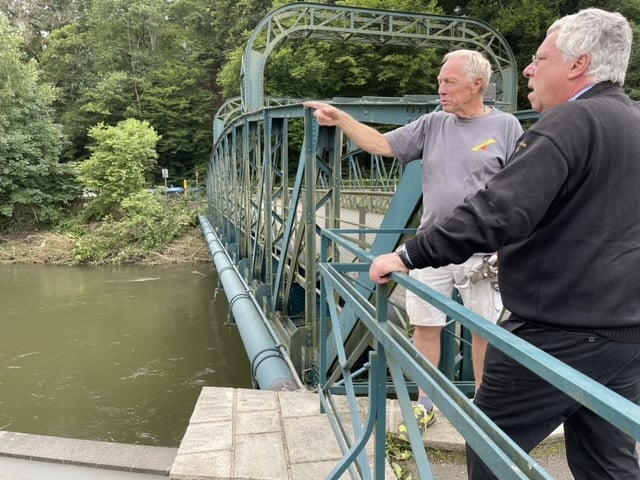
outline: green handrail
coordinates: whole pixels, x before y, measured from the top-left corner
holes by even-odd
[[[321,348],[326,350],[330,343],[339,351],[340,361],[331,366],[319,388],[323,405],[331,419],[336,435],[342,438],[342,444],[351,446],[331,478],[337,478],[353,463],[357,462],[361,478],[384,478],[384,455],[376,450],[373,477],[366,462],[361,459],[355,446],[362,448],[373,436],[377,446],[385,432],[385,413],[386,397],[370,390],[366,428],[358,415],[350,415],[351,426],[346,426],[334,409],[327,409],[326,405],[332,405],[335,385],[346,384],[348,388],[339,388],[340,395],[346,395],[353,410],[358,403],[358,395],[353,387],[354,371],[361,377],[360,364],[346,352],[340,328],[342,315],[346,310],[354,311],[370,337],[373,356],[369,367],[372,383],[379,382],[381,372],[390,371],[389,385],[396,394],[404,417],[413,418],[408,384],[412,381],[429,394],[444,415],[493,472],[501,479],[548,479],[553,478],[478,409],[469,400],[459,389],[415,348],[405,333],[388,321],[388,309],[391,302],[388,285],[377,285],[373,300],[359,292],[360,277],[367,275],[369,266],[374,256],[353,242],[353,230],[325,230],[321,232],[323,259],[319,267],[322,279],[321,317],[322,331],[326,332]],[[456,301],[445,297],[405,274],[392,274],[392,280],[438,308],[463,326],[485,338],[494,346],[633,438],[640,441],[640,407],[561,361],[469,310]],[[415,422],[407,422],[410,440],[422,480],[433,478],[420,433]],[[359,257],[357,262],[340,264],[326,261],[326,252],[338,245]],[[370,232],[380,236],[392,232],[376,230]],[[348,436],[352,430],[361,436]]]

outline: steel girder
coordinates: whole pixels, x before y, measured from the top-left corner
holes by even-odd
[[[497,87],[497,100],[505,104],[504,110],[512,111],[516,110],[518,72],[515,57],[509,45],[499,32],[481,20],[465,17],[433,15],[410,12],[392,11],[300,2],[286,5],[272,11],[259,22],[245,47],[241,68],[241,103],[243,112],[251,112],[264,107],[264,68],[269,55],[285,38],[304,38],[342,42],[357,42],[381,45],[399,45],[417,48],[433,48],[446,51],[463,48],[483,51],[491,63],[494,71],[494,81]]]

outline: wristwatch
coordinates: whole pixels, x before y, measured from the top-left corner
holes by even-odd
[[[414,267],[408,255],[405,244],[401,244],[395,251],[395,252],[399,257],[405,267],[409,269],[413,269]]]

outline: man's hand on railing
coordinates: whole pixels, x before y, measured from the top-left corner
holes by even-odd
[[[371,265],[369,273],[371,280],[377,283],[382,284],[387,283],[390,279],[390,274],[393,272],[400,272],[407,273],[409,270],[403,263],[399,256],[395,253],[389,253],[378,256],[374,259]]]

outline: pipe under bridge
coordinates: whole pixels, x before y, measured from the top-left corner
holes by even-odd
[[[208,211],[199,218],[234,317],[250,359],[258,389],[313,389],[319,392],[321,408],[328,415],[344,452],[344,460],[336,466],[330,478],[340,478],[346,471],[353,478],[383,478],[385,454],[385,401],[390,395],[397,399],[406,418],[412,417],[410,396],[421,386],[449,420],[500,479],[552,478],[539,466],[469,402],[474,386],[470,352],[471,331],[478,334],[626,432],[640,440],[640,408],[574,370],[474,314],[454,300],[443,297],[405,275],[394,274],[391,285],[376,286],[368,279],[368,265],[377,254],[390,251],[415,232],[421,213],[421,178],[419,161],[403,168],[394,160],[365,154],[334,128],[320,127],[299,99],[277,99],[264,96],[262,75],[267,57],[285,37],[303,36],[309,39],[403,44],[418,48],[472,48],[484,51],[495,69],[495,97],[486,100],[526,120],[536,117],[531,111],[515,111],[517,68],[511,50],[500,34],[485,23],[472,19],[294,2],[273,11],[261,21],[248,42],[243,59],[241,98],[226,101],[214,119],[214,144],[207,176]],[[377,126],[396,127],[439,108],[437,95],[413,95],[400,98],[334,98],[331,102],[361,121]],[[402,295],[408,288],[449,315],[449,322],[443,335],[443,358],[439,367],[430,364],[411,344]],[[417,426],[408,421],[409,436],[421,479],[434,478]],[[335,397],[347,397],[353,413],[348,421],[336,412]],[[369,397],[369,415],[359,418],[357,397]],[[374,466],[370,465],[364,446],[372,439],[375,447]]]

